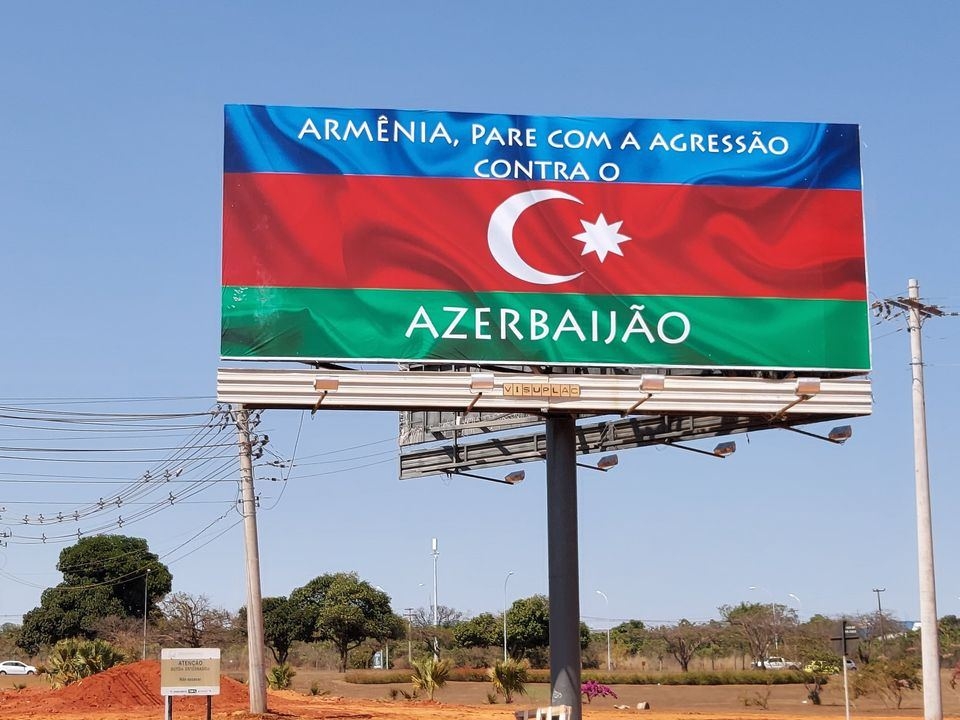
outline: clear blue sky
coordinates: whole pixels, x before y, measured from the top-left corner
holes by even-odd
[[[959,310],[957,231],[960,5],[948,2],[523,2],[482,3],[36,2],[6,5],[0,35],[0,240],[3,250],[4,341],[0,361],[0,401],[6,406],[66,409],[66,398],[183,398],[177,401],[71,405],[69,410],[202,411],[213,403],[219,343],[220,217],[224,103],[406,108],[527,114],[845,122],[860,124],[871,297],[905,294],[908,277],[918,277],[925,300]],[[655,622],[716,617],[718,605],[750,600],[788,604],[805,615],[852,613],[875,609],[874,587],[885,587],[883,606],[904,618],[919,617],[908,338],[902,320],[873,327],[875,415],[854,422],[854,438],[842,448],[778,430],[738,438],[738,453],[723,462],[667,448],[622,452],[620,467],[607,474],[583,472],[580,482],[581,610],[595,628],[630,617]],[[547,591],[544,467],[529,464],[526,483],[513,488],[465,479],[397,480],[395,413],[319,413],[313,417],[267,412],[262,425],[277,456],[302,459],[285,484],[261,479],[260,539],[264,594],[283,595],[321,573],[351,569],[392,595],[394,609],[429,605],[432,579],[431,537],[440,538],[439,601],[470,614],[500,610],[508,570],[510,599]],[[242,531],[229,513],[236,487],[226,481],[121,532],[144,537],[171,565],[176,590],[205,595],[232,611],[245,602]],[[960,317],[930,321],[924,330],[939,615],[960,612],[960,530],[953,517],[960,502],[954,417],[960,352]],[[9,447],[36,447],[49,435],[0,425],[0,527],[27,534],[16,518],[97,501],[122,486],[97,484],[91,478],[136,479],[162,455],[131,451],[127,462],[91,464],[11,460]],[[60,581],[54,568],[61,545],[12,542],[0,550],[0,620],[14,620],[38,603],[41,589]],[[124,435],[96,447],[164,445]]]

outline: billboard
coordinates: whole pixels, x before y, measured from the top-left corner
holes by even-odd
[[[840,124],[526,116],[445,112],[230,105],[225,108],[223,219],[222,358],[239,359],[720,368],[764,368],[865,372],[870,366],[858,127]]]

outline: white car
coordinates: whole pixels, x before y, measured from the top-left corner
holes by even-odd
[[[34,666],[28,665],[19,661],[14,661],[13,660],[0,662],[0,675],[35,675],[38,671]]]

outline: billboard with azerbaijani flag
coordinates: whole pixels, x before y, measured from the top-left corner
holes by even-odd
[[[228,359],[474,363],[869,371],[870,359],[858,127],[842,124],[528,116],[445,112],[232,105],[225,107],[221,356]]]

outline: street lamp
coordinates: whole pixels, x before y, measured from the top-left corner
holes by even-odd
[[[792,598],[797,602],[798,610],[798,625],[802,620],[802,602],[798,596],[792,593],[788,593],[788,597]]]
[[[405,608],[406,617],[408,622],[408,663],[412,666],[412,623],[414,608]]]
[[[437,564],[439,555],[437,538],[432,538],[433,574],[433,612],[434,626],[436,630],[439,625],[438,612],[438,595]],[[434,658],[436,661],[439,657],[438,646],[438,642],[435,630],[433,641]]]
[[[143,625],[143,635],[142,660],[145,660],[146,654],[147,623],[148,607],[148,582],[150,570],[148,567],[145,572],[144,591],[144,602]]]
[[[607,618],[607,627],[606,631],[607,647],[607,670],[609,671],[612,669],[611,654],[610,629],[609,624],[609,618]],[[603,592],[596,589],[596,593],[600,595],[605,601],[607,610],[607,614],[609,614],[609,603],[607,595]]]
[[[509,571],[505,578],[504,585],[503,622],[503,641],[504,661],[506,662],[508,658],[507,641],[507,584],[509,577],[513,575],[515,571]]]

